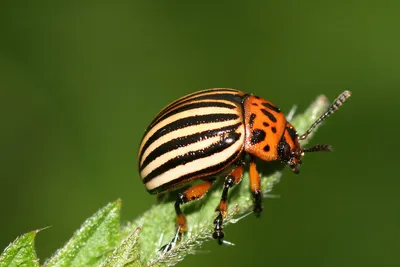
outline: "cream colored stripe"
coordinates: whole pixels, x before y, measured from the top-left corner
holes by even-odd
[[[196,151],[210,146],[215,143],[219,142],[222,138],[219,136],[215,136],[192,144],[187,146],[176,149],[168,152],[159,157],[147,165],[141,172],[141,177],[146,177],[149,173],[169,160],[176,157],[176,156],[183,155],[191,151]]]
[[[244,141],[244,134],[242,134],[240,139],[236,142],[230,147],[218,153],[216,153],[207,157],[196,160],[183,165],[180,165],[154,178],[148,182],[145,185],[148,190],[151,190],[176,179],[184,175],[198,171],[206,168],[211,167],[225,161],[237,151],[242,149]],[[241,126],[241,130],[243,133],[243,129]]]
[[[240,95],[244,93],[233,88],[233,90],[237,90],[235,91],[223,91],[221,90],[228,89],[232,89],[230,88],[214,88],[214,90],[198,94],[197,93],[199,92],[195,92],[188,95],[186,95],[177,99],[164,108],[161,112],[166,109],[175,104],[178,103],[180,104],[190,100],[197,97],[209,95],[225,94]],[[204,89],[207,90],[209,89]]]
[[[230,93],[233,95],[239,95],[243,94],[242,92],[238,91],[234,92],[228,91],[218,91],[221,89],[228,89],[226,88],[215,88],[214,87],[215,91],[205,92],[200,94],[194,95],[199,92],[197,92],[191,93],[193,94],[186,95],[177,99],[162,109],[156,116],[157,117],[161,115],[164,111],[174,105],[180,106],[190,101],[192,101],[193,98],[196,98],[202,96],[210,95],[225,94]]]
[[[158,114],[157,116],[157,118],[158,116],[156,124],[157,123],[163,118],[171,112],[175,110],[184,106],[189,105],[195,103],[203,103],[213,101],[211,102],[216,102],[228,104],[235,106],[237,110],[237,106],[236,104],[226,100],[212,100],[208,99],[202,100],[192,100],[190,99],[184,102],[183,102],[167,111],[166,113],[160,112],[159,116]],[[215,95],[215,94],[216,93],[212,94]],[[154,123],[153,124],[154,126]]]
[[[152,128],[151,129],[144,137],[140,146],[140,152],[147,141],[156,131],[165,126],[168,124],[180,119],[187,117],[202,115],[217,114],[237,114],[237,110],[232,110],[227,108],[215,107],[205,107],[201,108],[193,109],[176,114],[173,115],[161,121]]]
[[[242,120],[238,119],[237,120],[233,120],[221,122],[207,123],[196,125],[190,126],[174,131],[173,131],[162,136],[152,143],[144,152],[141,159],[140,166],[151,152],[158,147],[163,144],[169,141],[177,138],[182,137],[201,132],[210,130],[214,130],[220,128],[236,124],[237,123],[242,122],[240,121]]]

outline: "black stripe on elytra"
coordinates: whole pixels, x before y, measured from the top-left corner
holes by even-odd
[[[254,145],[261,142],[265,139],[266,135],[266,132],[264,130],[260,129],[255,129],[252,131],[252,135],[250,141],[252,145]]]
[[[237,104],[241,104],[242,100],[242,96],[238,95],[240,94],[226,93],[214,93],[216,94],[212,94],[200,96],[189,99],[187,100],[191,102],[193,101],[204,100],[223,100],[232,102]]]
[[[273,105],[272,105],[269,103],[263,102],[265,103],[262,103],[263,106],[278,113],[282,112],[280,110],[280,109]]]
[[[210,177],[225,170],[227,167],[231,165],[233,161],[237,159],[242,150],[238,150],[240,151],[237,151],[231,156],[226,160],[215,165],[187,174],[163,184],[158,187],[151,190],[147,190],[150,192],[148,193],[154,194],[162,192],[172,187],[182,184],[186,181],[194,179],[198,179],[204,177]]]
[[[157,117],[158,118],[151,123],[154,124],[171,116],[181,112],[187,111],[193,109],[207,107],[220,107],[229,109],[233,109],[237,107],[234,105],[221,102],[212,101],[208,102],[191,102],[190,100],[189,104],[183,105],[173,110],[167,111],[169,112],[164,112]]]
[[[155,177],[172,169],[180,165],[184,165],[190,162],[195,161],[199,159],[208,157],[213,154],[221,152],[228,148],[239,140],[241,133],[231,132],[230,136],[234,141],[229,143],[222,140],[207,147],[195,151],[191,151],[183,155],[178,156],[169,160],[155,169],[151,172],[143,179],[143,183],[147,183]]]
[[[262,113],[268,117],[272,122],[277,122],[277,120],[275,116],[271,113],[265,109],[261,109]]]
[[[254,121],[256,117],[256,114],[252,113],[250,116],[249,120],[249,124],[250,128],[253,128]]]
[[[226,133],[233,132],[241,125],[241,121],[239,123],[232,125],[211,130],[204,131],[186,136],[179,137],[168,141],[159,146],[150,153],[143,162],[143,163],[140,167],[140,171],[144,169],[148,164],[164,154],[179,148],[187,146],[205,139],[209,138]]]
[[[147,141],[144,145],[140,153],[139,159],[141,160],[141,158],[145,150],[155,141],[162,136],[170,132],[174,131],[190,126],[208,123],[221,122],[232,120],[235,120],[239,118],[239,116],[235,114],[227,114],[223,113],[219,114],[213,114],[199,115],[182,118],[172,122],[164,126],[157,130],[154,134],[149,137]]]
[[[204,90],[194,93],[188,95],[184,97],[173,102],[165,108],[162,112],[163,113],[164,113],[176,107],[177,106],[182,104],[187,101],[192,101],[198,99],[198,97],[203,95],[204,97],[214,95],[219,95],[223,94],[224,95],[239,96],[242,92],[239,91],[234,89],[227,89],[221,88],[223,89],[212,89]],[[209,94],[213,92],[215,94]]]

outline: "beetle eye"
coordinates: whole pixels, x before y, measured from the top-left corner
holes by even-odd
[[[286,143],[285,139],[282,139],[280,143],[279,144],[278,149],[278,153],[280,157],[281,160],[285,162],[289,162],[291,158],[291,150],[290,146]]]
[[[286,155],[288,159],[290,158],[290,154],[291,150],[289,145],[286,143],[285,144],[283,148],[283,152],[285,156]]]

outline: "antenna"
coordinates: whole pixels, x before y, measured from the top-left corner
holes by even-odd
[[[329,152],[333,150],[331,146],[329,145],[316,145],[310,148],[306,148],[301,151],[303,152],[316,152],[325,151]]]
[[[313,131],[314,128],[324,120],[331,115],[341,106],[342,106],[345,101],[351,96],[351,92],[346,90],[339,95],[331,105],[325,112],[325,113],[316,120],[304,134],[299,137],[299,140],[303,140],[307,138],[309,134]],[[311,152],[313,151],[308,151]]]

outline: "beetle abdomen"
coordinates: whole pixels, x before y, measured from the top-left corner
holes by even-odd
[[[210,176],[224,170],[238,158],[243,150],[245,134],[245,129],[243,124],[242,101],[244,93],[231,89],[213,89],[198,92],[176,100],[159,113],[148,128],[141,142],[139,153],[139,168],[142,179],[148,190],[152,193],[160,192],[172,187],[178,186],[191,180]]]

